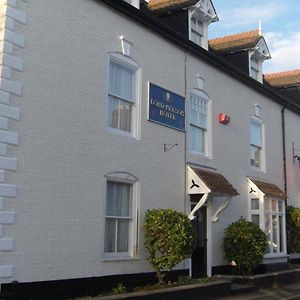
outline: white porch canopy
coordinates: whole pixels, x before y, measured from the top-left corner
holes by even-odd
[[[235,189],[223,175],[214,171],[210,170],[203,169],[188,165],[187,168],[187,194],[199,194],[200,198],[199,201],[191,212],[189,213],[188,218],[191,220],[195,218],[195,214],[206,202],[209,195],[214,196],[224,196],[225,200],[223,204],[217,209],[211,218],[214,222],[218,220],[218,216],[229,204],[233,196],[239,195]]]

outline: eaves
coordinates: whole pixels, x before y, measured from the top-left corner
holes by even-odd
[[[157,19],[139,10],[122,0],[93,0],[106,5],[131,19],[150,30],[154,32],[183,50],[199,58],[217,69],[238,80],[249,87],[253,88],[258,92],[268,97],[275,102],[291,110],[300,115],[300,107],[289,101],[289,99],[277,93],[273,88],[266,86],[252,78],[237,68],[214,54],[209,52],[201,47],[197,45],[174,30],[161,22]]]

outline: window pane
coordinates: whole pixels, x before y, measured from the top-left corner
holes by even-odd
[[[129,100],[134,101],[133,96],[133,92],[134,88],[133,85],[134,71],[122,65],[112,61],[110,62],[109,77],[109,93],[111,93],[120,97],[121,98]]]
[[[251,210],[259,210],[259,199],[255,198],[253,199],[251,199]]]
[[[204,129],[207,129],[207,101],[202,100],[201,98],[196,96],[192,94],[191,96],[190,103],[190,123],[195,125]]]
[[[260,222],[259,215],[252,215],[251,217],[251,221],[259,226],[260,226]]]
[[[282,214],[283,210],[283,201],[278,201],[278,208],[279,212],[281,212]]]
[[[190,137],[190,150],[195,151],[201,153],[205,153],[204,146],[205,135],[204,130],[201,129],[193,126],[190,126],[190,133],[189,131]]]
[[[259,168],[260,168],[261,164],[261,149],[255,146],[250,146],[251,163],[251,167],[252,166]]]
[[[276,200],[272,200],[272,212],[277,212],[277,205],[278,201]]]
[[[117,98],[110,96],[109,97],[109,101],[108,108],[109,112],[108,119],[109,117],[108,123],[110,127],[118,129],[119,127],[119,113],[118,109],[119,101]]]
[[[253,145],[261,148],[262,144],[261,126],[260,124],[253,122],[251,122],[250,138],[250,142],[252,146]]]
[[[265,233],[267,238],[268,244],[267,254],[268,253],[272,252],[271,251],[272,246],[271,235],[271,224],[270,217],[272,217],[268,214],[266,214],[265,217]]]
[[[132,104],[124,101],[120,101],[119,104],[119,129],[125,131],[129,132],[131,131],[131,127],[132,109]]]
[[[278,244],[277,227],[277,217],[274,215],[272,215],[272,227],[273,231],[272,229],[273,237],[273,252],[276,253],[277,253],[279,249],[278,248]]]
[[[132,108],[132,104],[128,102],[124,101],[112,96],[109,96],[109,108],[108,106],[109,114],[109,118],[108,123],[110,127],[129,132],[131,131]]]
[[[116,220],[112,219],[106,219],[105,230],[105,252],[110,253],[114,253],[115,251],[115,247],[116,229]]]
[[[129,250],[128,246],[129,232],[129,220],[118,220],[118,233],[117,248],[117,252],[128,252]]]
[[[265,211],[270,211],[270,199],[268,198],[264,198],[264,207]]]
[[[192,17],[191,20],[191,28],[195,30],[197,30],[197,21],[195,17]]]
[[[117,216],[130,217],[131,215],[131,186],[130,184],[115,182],[107,182],[107,203],[106,210],[107,216]]]

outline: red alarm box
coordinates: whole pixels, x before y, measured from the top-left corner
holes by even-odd
[[[219,113],[218,119],[219,121],[219,123],[226,125],[230,122],[230,116],[229,116],[224,113]]]

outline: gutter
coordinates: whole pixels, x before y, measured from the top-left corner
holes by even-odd
[[[266,86],[252,78],[240,70],[216,55],[205,50],[171,28],[167,26],[159,20],[139,10],[122,0],[93,0],[96,2],[106,5],[125,16],[131,19],[162,37],[187,52],[199,58],[206,63],[220,70],[250,87],[255,89],[258,92],[270,98],[275,102],[285,107],[289,103],[289,99],[277,93],[273,88]],[[289,109],[300,115],[300,106],[294,105],[289,105]]]
[[[283,147],[282,151],[283,155],[283,167],[284,185],[284,191],[286,195],[288,190],[287,187],[287,172],[286,155],[286,142],[285,125],[285,110],[287,107],[288,106],[284,106],[281,110],[281,114],[282,132],[282,143]],[[287,208],[287,199],[285,199],[285,205]]]

